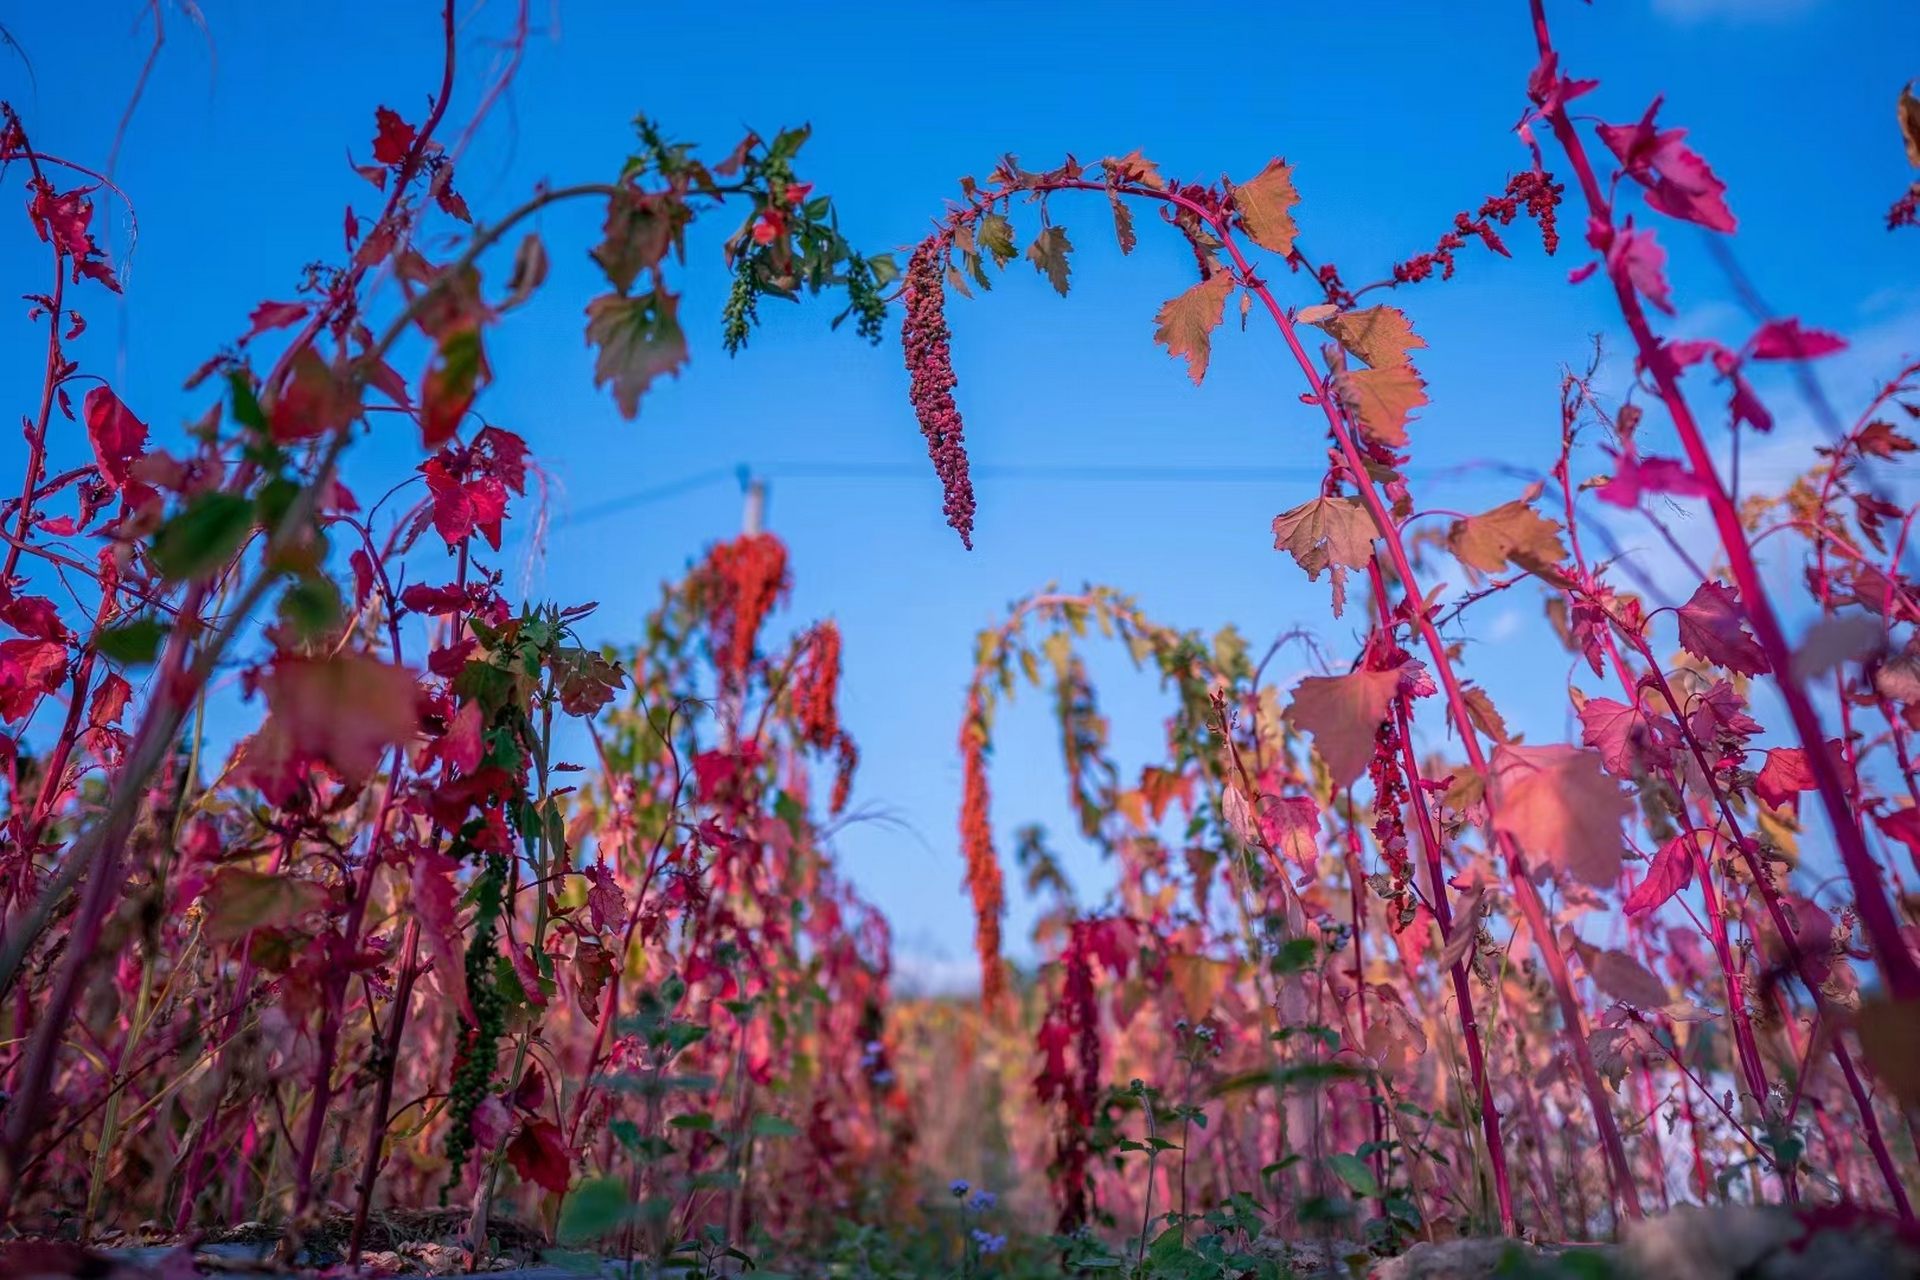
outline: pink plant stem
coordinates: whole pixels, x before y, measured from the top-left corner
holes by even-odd
[[[1362,499],[1376,525],[1409,601],[1414,624],[1431,656],[1471,767],[1485,780],[1491,773],[1445,644],[1420,601],[1418,583],[1399,530],[1379,496],[1340,409],[1297,336],[1292,321],[1252,271],[1225,223],[1209,217],[1216,234],[1233,258],[1238,274],[1273,317],[1323,412]],[[1632,1193],[1633,1181],[1615,1118],[1588,1045],[1583,1012],[1522,851],[1511,837],[1496,833],[1496,841],[1507,859],[1511,889],[1545,962],[1560,1006],[1566,1037],[1594,1113],[1613,1184],[1630,1217],[1638,1219],[1643,1213]]]
[[[1854,893],[1856,906],[1891,993],[1898,999],[1920,998],[1920,969],[1904,942],[1877,865],[1867,846],[1838,770],[1824,747],[1827,737],[1802,683],[1793,672],[1792,653],[1755,562],[1738,512],[1721,481],[1711,453],[1678,384],[1679,371],[1674,359],[1654,333],[1632,284],[1622,271],[1608,271],[1619,306],[1636,345],[1641,363],[1653,379],[1694,472],[1706,489],[1709,507],[1754,634],[1764,650],[1806,755]],[[1587,155],[1584,144],[1562,104],[1555,101],[1545,114],[1553,133],[1574,168],[1594,226],[1615,235],[1614,213]],[[1542,0],[1530,0],[1537,45],[1543,60],[1554,53]]]
[[[1615,643],[1615,634],[1626,638],[1644,664],[1657,690],[1665,701],[1712,794],[1713,800],[1736,848],[1740,851],[1782,938],[1793,951],[1796,968],[1816,1001],[1823,999],[1819,985],[1800,953],[1770,877],[1755,855],[1705,752],[1687,723],[1684,708],[1643,635],[1624,627],[1609,614],[1610,626],[1601,633],[1611,662],[1630,705],[1638,705],[1639,690]],[[1724,911],[1712,882],[1710,862],[1694,840],[1692,852],[1709,917],[1709,935],[1725,982],[1738,1055],[1756,1104],[1762,1106],[1769,1092],[1763,1062],[1756,1042],[1728,940]],[[1851,1087],[1871,1144],[1880,1134],[1870,1098],[1860,1086],[1843,1041],[1834,1036],[1833,1048]],[[1555,475],[1564,494],[1570,544],[1577,565],[1585,574],[1587,565],[1581,550],[1566,448],[1572,443],[1568,436]],[[1897,1205],[1906,1201],[1890,1162],[1881,1166]],[[1797,1179],[1791,1168],[1780,1170],[1788,1201],[1798,1201]]]
[[[1367,1026],[1365,961],[1363,946],[1366,916],[1366,900],[1364,896],[1359,849],[1360,843],[1350,787],[1346,793],[1348,846],[1345,859],[1349,883],[1350,907],[1353,923],[1353,958],[1358,1020],[1362,1041],[1366,1038]],[[1367,1106],[1371,1122],[1371,1137],[1376,1146],[1371,1162],[1376,1184],[1385,1187],[1384,1153],[1376,1148],[1383,1136],[1380,1107],[1369,1088]],[[1383,1218],[1387,1215],[1383,1197],[1375,1202],[1375,1215]]]
[[[1502,1234],[1511,1236],[1517,1233],[1500,1113],[1493,1099],[1465,961],[1452,965],[1450,974],[1471,1073],[1478,1093],[1482,1125],[1494,1182]],[[1454,923],[1447,893],[1447,881],[1440,855],[1440,841],[1430,813],[1413,754],[1410,717],[1403,698],[1395,703],[1404,768],[1410,779],[1410,796],[1419,826],[1430,884],[1431,907],[1444,939],[1451,935]],[[1383,598],[1376,584],[1375,599]]]
[[[374,1189],[381,1165],[395,1075],[413,988],[418,975],[417,952],[420,929],[419,918],[415,916],[409,919],[402,947],[403,968],[395,994],[377,1067],[379,1078],[369,1122],[368,1136],[347,1260],[348,1268],[358,1267],[366,1235]]]
[[[1693,1087],[1690,1081],[1683,1080],[1680,1085],[1684,1108],[1689,1127],[1693,1160],[1693,1175],[1696,1192],[1702,1203],[1707,1203],[1710,1195],[1711,1182],[1705,1161],[1704,1151],[1705,1139],[1693,1097]]]

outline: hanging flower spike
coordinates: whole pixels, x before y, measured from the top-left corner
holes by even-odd
[[[902,343],[911,381],[911,399],[932,460],[944,488],[944,508],[948,524],[960,534],[964,546],[971,550],[971,534],[975,504],[961,418],[951,392],[957,381],[950,362],[950,336],[944,317],[944,291],[934,239],[919,244],[909,261],[902,294],[906,312],[902,328]]]

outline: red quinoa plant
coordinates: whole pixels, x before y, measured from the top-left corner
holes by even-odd
[[[259,1217],[305,1225],[349,1205],[357,1257],[375,1206],[458,1202],[480,1252],[497,1192],[552,1220],[579,1172],[612,1168],[623,1143],[650,1161],[644,1200],[696,1225],[719,1212],[695,1174],[732,1162],[731,1225],[779,1223],[791,1202],[786,1156],[767,1150],[787,1108],[827,1177],[829,1152],[879,1141],[884,1085],[856,1046],[884,1041],[885,933],[833,876],[800,760],[824,752],[844,793],[856,753],[833,713],[839,658],[826,623],[778,670],[760,658],[760,627],[784,584],[784,552],[768,535],[719,548],[633,666],[583,644],[577,628],[593,608],[510,604],[496,553],[533,468],[526,439],[485,416],[490,347],[547,274],[547,247],[523,225],[547,205],[584,198],[605,208],[604,236],[591,250],[607,289],[586,303],[585,338],[623,416],[688,357],[675,282],[691,222],[732,208],[725,344],[745,344],[760,300],[844,287],[860,335],[876,340],[891,261],[854,252],[795,165],[806,129],[746,137],[711,163],[642,117],[635,150],[610,181],[544,187],[491,222],[477,222],[457,183],[465,139],[443,141],[456,75],[457,17],[444,5],[445,65],[424,118],[380,106],[354,172],[375,212],[346,212],[343,243],[186,380],[187,391],[219,392],[179,441],[160,446],[138,411],[81,362],[84,310],[121,284],[91,224],[104,176],[37,148],[21,115],[0,109],[0,166],[21,185],[49,273],[27,316],[47,347],[19,496],[5,505],[0,698],[7,824],[0,864],[0,1223],[18,1230],[186,1229]],[[686,1118],[647,1081],[661,1026],[713,1025],[691,1056],[714,1068],[705,1134],[670,1184],[664,1118]],[[345,449],[377,424],[420,436],[418,472],[365,504],[337,476]],[[582,791],[560,743],[605,711],[603,767]],[[265,709],[225,764],[208,741],[234,707],[218,686],[237,673],[240,702]],[[527,33],[523,5],[499,77],[480,88],[480,116],[501,95]],[[717,699],[728,711],[716,738],[691,708]],[[610,710],[628,686],[646,700],[633,713]]]
[[[1230,305],[1275,327],[1330,444],[1319,492],[1274,518],[1275,543],[1315,580],[1327,573],[1338,619],[1353,575],[1364,593],[1364,641],[1282,694],[1224,651],[1178,646],[1105,594],[1036,597],[985,638],[962,729],[967,771],[962,833],[987,998],[1001,989],[1001,875],[986,807],[987,732],[995,696],[1049,662],[1082,832],[1120,863],[1116,905],[1072,918],[1047,941],[1059,960],[1032,1025],[1042,1063],[1036,1096],[1054,1110],[1053,1187],[1064,1225],[1086,1220],[1099,1086],[1129,1070],[1174,1091],[1194,1023],[1210,1017],[1227,1058],[1210,1087],[1297,1085],[1302,1028],[1353,1075],[1314,1093],[1321,1169],[1279,1203],[1302,1222],[1334,1176],[1406,1229],[1431,1230],[1435,1218],[1574,1236],[1668,1202],[1675,1127],[1686,1123],[1694,1194],[1721,1197],[1743,1176],[1753,1199],[1877,1202],[1910,1219],[1912,1048],[1920,1017],[1912,916],[1884,842],[1920,853],[1920,794],[1912,763],[1914,634],[1903,554],[1912,514],[1873,483],[1876,467],[1913,451],[1895,416],[1920,417],[1913,367],[1898,371],[1785,496],[1736,500],[1738,440],[1775,422],[1751,377],[1768,362],[1810,362],[1847,344],[1794,318],[1766,318],[1740,347],[1658,331],[1675,310],[1659,236],[1675,222],[1729,237],[1737,228],[1725,185],[1654,103],[1611,124],[1572,114],[1600,85],[1564,74],[1541,0],[1531,0],[1538,50],[1517,129],[1526,165],[1425,251],[1358,287],[1302,248],[1293,169],[1276,158],[1246,182],[1183,183],[1138,153],[1035,171],[1009,156],[962,192],[908,261],[903,338],[915,409],[963,542],[976,532],[943,306],[1016,258],[1015,206],[1038,206],[1025,257],[1064,296],[1072,247],[1058,211],[1069,197],[1106,195],[1123,255],[1135,246],[1138,211],[1152,211],[1191,247],[1196,279],[1159,310],[1155,338],[1200,383]],[[1472,245],[1508,257],[1507,228],[1524,214],[1554,255],[1571,216],[1589,253],[1568,282],[1610,289],[1625,327],[1633,381],[1618,403],[1603,403],[1587,373],[1570,375],[1539,479],[1512,501],[1476,514],[1421,509],[1406,474],[1426,388],[1413,320],[1378,295],[1454,273]],[[1567,681],[1579,745],[1523,743],[1467,671],[1458,626],[1478,603],[1529,582],[1580,665]],[[1182,690],[1165,759],[1122,787],[1070,638],[1097,616]],[[1595,500],[1663,525],[1653,497],[1702,502],[1719,539],[1718,559],[1684,604],[1660,605],[1621,581],[1630,568],[1588,549],[1609,535]],[[1272,1176],[1301,1154],[1285,1110],[1248,1116],[1224,1108],[1204,1146],[1214,1195],[1245,1188],[1263,1150]],[[1761,570],[1761,551],[1796,543],[1818,616],[1796,647]],[[1801,794],[1816,795],[1843,873],[1840,898],[1794,878]],[[1152,1163],[1110,1184],[1114,1203],[1171,1205]],[[1780,699],[1791,734],[1769,748],[1750,700],[1759,679]],[[1609,436],[1607,475],[1580,476],[1578,446],[1598,428]],[[1664,415],[1682,456],[1655,454],[1648,412]],[[1732,432],[1731,469],[1707,439],[1709,415]],[[1170,841],[1164,811],[1176,795],[1193,817]],[[1032,619],[1053,619],[1044,647],[1018,642]],[[1392,1206],[1389,1169],[1404,1162],[1407,1192]],[[1267,928],[1281,952],[1234,943]],[[1444,1119],[1414,1137],[1403,1115]]]

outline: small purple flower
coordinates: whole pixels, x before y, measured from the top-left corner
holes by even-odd
[[[968,1208],[977,1212],[983,1212],[991,1209],[995,1206],[996,1200],[995,1194],[986,1190],[981,1190],[976,1192],[968,1203]]]
[[[999,1252],[1004,1248],[1007,1242],[1005,1235],[996,1235],[976,1228],[972,1233],[972,1237],[982,1256],[990,1256]]]
[[[950,1194],[956,1198],[964,1197],[970,1189],[970,1183],[963,1179],[954,1179],[949,1188]]]

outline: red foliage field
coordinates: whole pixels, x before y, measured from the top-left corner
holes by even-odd
[[[1283,160],[1249,156],[1246,181],[1185,182],[1138,153],[1030,171],[1010,155],[961,190],[902,260],[854,249],[804,172],[802,129],[706,153],[641,120],[634,152],[601,183],[542,189],[485,219],[465,199],[448,120],[455,41],[427,113],[373,103],[355,174],[380,200],[297,290],[274,287],[203,367],[180,371],[206,416],[163,442],[108,380],[67,353],[121,282],[91,223],[111,184],[90,163],[37,150],[28,120],[5,107],[0,161],[28,216],[12,237],[47,265],[24,322],[47,358],[30,399],[19,493],[0,507],[0,712],[8,825],[0,857],[0,1223],[9,1237],[129,1244],[265,1222],[283,1251],[380,1271],[420,1264],[386,1246],[411,1212],[477,1264],[535,1241],[714,1275],[754,1264],[816,1274],[1281,1275],[1271,1243],[1333,1237],[1380,1256],[1456,1236],[1597,1240],[1679,1204],[1783,1204],[1812,1222],[1913,1221],[1920,1072],[1920,910],[1906,868],[1920,853],[1920,595],[1904,571],[1915,510],[1892,496],[1920,414],[1920,363],[1890,369],[1784,492],[1742,495],[1723,440],[1773,429],[1758,370],[1832,357],[1847,340],[1796,316],[1762,319],[1739,347],[1678,333],[1662,240],[1681,224],[1735,236],[1732,196],[1659,103],[1623,103],[1568,71],[1535,0],[1536,64],[1515,69],[1518,160],[1422,251],[1371,280],[1309,255],[1310,198]],[[972,683],[956,693],[964,886],[977,919],[979,998],[896,997],[887,924],[834,862],[859,748],[840,711],[841,633],[828,619],[773,637],[796,573],[779,538],[756,529],[708,548],[625,648],[580,641],[592,604],[515,600],[498,557],[507,513],[535,500],[526,441],[484,417],[499,321],[545,285],[549,251],[530,220],[563,200],[603,207],[602,292],[582,304],[596,375],[625,417],[688,357],[679,289],[690,223],[726,219],[726,346],[748,343],[761,299],[836,294],[855,338],[899,341],[948,521],[967,546],[995,518],[970,485],[950,305],[1022,258],[1064,296],[1072,281],[1066,209],[1109,215],[1123,253],[1148,234],[1182,238],[1192,265],[1156,318],[1156,341],[1200,384],[1225,324],[1270,345],[1325,430],[1325,479],[1273,518],[1273,538],[1362,641],[1336,653],[1304,627],[1267,647],[1169,626],[1111,587],[1039,591],[978,637]],[[1423,509],[1408,477],[1427,394],[1414,296],[1503,256],[1566,258],[1569,285],[1612,295],[1630,389],[1604,395],[1586,363],[1565,372],[1536,482],[1480,513]],[[1051,700],[1078,827],[1115,868],[1113,892],[1082,902],[1037,827],[996,848],[991,779],[996,718],[1024,688]],[[1578,742],[1522,742],[1468,667],[1462,640],[1485,600],[1537,599],[1566,654]],[[1605,541],[1597,503],[1660,529],[1676,501],[1708,516],[1717,548],[1677,607],[1656,607]],[[1092,642],[1116,641],[1170,698],[1162,757],[1123,773],[1089,671]],[[418,437],[418,468],[377,501],[337,479],[341,454],[371,430]],[[216,673],[238,670],[249,731],[226,759],[205,748]],[[1011,874],[1043,909],[1031,969],[1002,958]],[[1920,167],[1920,101],[1900,93],[1908,156]],[[1290,647],[1318,671],[1283,688],[1271,672]],[[1886,216],[1892,234],[1915,223],[1911,191]]]

